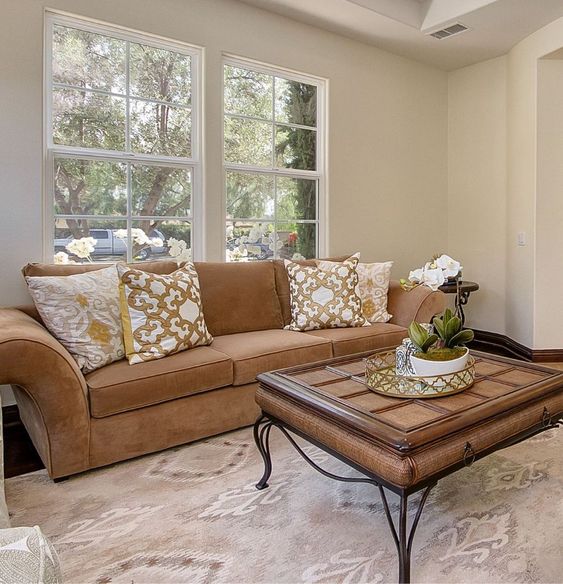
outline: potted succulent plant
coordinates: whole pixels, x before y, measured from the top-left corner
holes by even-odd
[[[469,355],[469,351],[464,345],[474,339],[474,332],[469,329],[463,329],[461,321],[450,309],[446,309],[442,316],[433,319],[433,323],[436,333],[430,333],[418,323],[414,322],[408,327],[409,337],[418,350],[411,358],[411,364],[417,376],[430,376],[450,374],[462,370],[466,366]]]

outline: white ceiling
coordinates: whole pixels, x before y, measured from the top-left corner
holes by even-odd
[[[319,27],[446,70],[455,69],[504,54],[525,37],[552,21],[563,16],[563,0],[241,0],[246,3]],[[471,29],[459,35],[440,40],[430,37],[428,33],[448,26],[456,22],[460,22]]]

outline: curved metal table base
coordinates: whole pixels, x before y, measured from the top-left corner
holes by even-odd
[[[419,502],[415,516],[409,530],[408,525],[408,501],[409,495],[400,492],[400,506],[397,527],[392,516],[383,484],[374,478],[364,477],[345,477],[334,474],[324,469],[311,460],[280,421],[262,414],[254,424],[254,439],[264,462],[264,474],[255,487],[260,490],[267,488],[272,471],[272,465],[269,440],[272,427],[279,429],[306,462],[312,467],[323,475],[334,480],[350,483],[363,483],[370,484],[378,488],[392,536],[396,546],[399,560],[399,584],[406,584],[410,582],[410,560],[414,536],[425,504],[431,489],[437,484],[435,482],[425,487]]]

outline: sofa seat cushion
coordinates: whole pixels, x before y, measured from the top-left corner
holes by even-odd
[[[331,329],[327,329],[315,331],[308,331],[304,334],[332,341],[334,357],[345,356],[351,354],[399,345],[403,339],[407,337],[408,333],[406,328],[400,326],[387,323],[375,323],[370,326],[362,327]]]
[[[229,356],[233,360],[234,376],[233,385],[240,385],[253,382],[258,374],[269,371],[301,364],[332,358],[332,346],[330,340],[298,332],[283,330],[263,330],[215,337],[211,347]]]
[[[98,418],[151,405],[226,386],[231,385],[233,380],[233,364],[228,356],[209,347],[198,347],[160,359],[131,365],[125,360],[117,361],[85,376],[90,398],[91,416]]]

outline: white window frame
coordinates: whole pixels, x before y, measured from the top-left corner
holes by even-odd
[[[269,175],[296,178],[313,179],[317,180],[317,220],[295,220],[300,223],[309,223],[317,225],[316,257],[324,257],[328,252],[328,179],[327,175],[328,153],[327,129],[328,125],[328,79],[315,76],[289,69],[230,54],[224,52],[221,69],[222,113],[221,136],[222,140],[223,184],[222,210],[223,220],[222,250],[225,255],[225,231],[227,219],[227,203],[226,180],[228,171],[237,171]],[[272,139],[273,159],[271,167],[265,167],[227,162],[225,154],[225,118],[228,114],[225,109],[225,94],[224,69],[226,65],[245,69],[275,77],[315,86],[317,90],[317,124],[315,128],[280,121],[282,125],[316,131],[316,170],[302,170],[275,166],[275,130]],[[276,218],[255,218],[248,221],[255,223],[277,223]],[[235,117],[265,122],[265,120],[239,114],[231,114]],[[272,120],[269,120],[275,128],[275,106]],[[283,224],[289,221],[278,221]],[[278,257],[276,250],[274,258]]]
[[[54,178],[53,173],[55,157],[76,158],[139,164],[172,166],[189,170],[191,174],[192,189],[190,215],[177,217],[155,216],[140,217],[132,214],[130,191],[130,172],[126,173],[128,198],[126,215],[115,216],[97,215],[73,215],[67,217],[105,220],[126,221],[129,235],[133,222],[145,219],[172,220],[189,222],[191,226],[191,247],[194,260],[203,260],[205,256],[205,221],[203,192],[204,170],[202,161],[203,141],[203,108],[202,89],[204,49],[198,46],[80,16],[50,9],[45,11],[44,48],[44,153],[43,224],[44,228],[43,247],[44,262],[53,262],[55,217],[64,218],[68,216],[55,213],[54,198]],[[136,153],[129,151],[113,151],[55,144],[53,140],[53,119],[52,114],[53,88],[61,85],[52,82],[53,45],[53,28],[56,24],[132,42],[185,54],[191,57],[191,157],[179,157]],[[127,245],[127,261],[132,262],[131,246]],[[112,95],[109,91],[94,90],[93,93]],[[126,124],[126,149],[129,142],[129,130]],[[126,53],[126,66],[129,71],[129,52]],[[129,98],[129,90],[127,86],[125,97]],[[155,101],[141,97],[145,101]],[[129,109],[128,98],[125,105]]]

